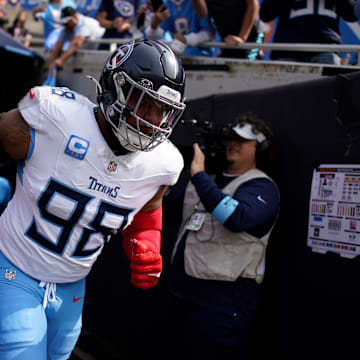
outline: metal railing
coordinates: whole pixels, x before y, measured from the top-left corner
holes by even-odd
[[[342,44],[318,44],[314,43],[310,44],[306,43],[260,43],[250,42],[234,45],[228,45],[223,42],[208,42],[198,45],[205,47],[211,47],[231,49],[251,49],[274,50],[289,51],[312,52],[325,52],[354,53],[358,54],[358,65],[360,65],[360,45],[352,44],[348,45]],[[113,39],[86,40],[85,44],[110,44],[110,50],[114,49],[118,46],[135,38],[115,38]],[[41,38],[33,38],[31,41],[31,46],[41,46],[44,44],[45,40]],[[25,38],[21,38],[20,41],[24,42]]]

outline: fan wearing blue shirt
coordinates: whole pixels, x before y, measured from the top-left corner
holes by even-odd
[[[152,21],[145,30],[147,38],[155,40],[162,39],[165,33],[169,33],[173,36],[170,46],[177,55],[190,56],[215,56],[215,49],[208,47],[200,47],[199,44],[215,40],[216,31],[209,18],[202,18],[198,16],[193,7],[191,0],[168,0],[156,11],[154,12]],[[147,1],[148,7],[152,9],[150,1]]]
[[[57,41],[62,28],[59,21],[61,14],[61,10],[66,7],[71,7],[75,9],[77,4],[72,0],[51,0],[45,5],[47,6],[40,5],[34,8],[32,11],[34,18],[37,22],[39,20],[43,21],[43,27],[45,42],[44,47],[51,50],[53,49]]]

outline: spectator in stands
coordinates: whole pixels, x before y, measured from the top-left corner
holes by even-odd
[[[7,3],[8,6],[15,8],[20,8],[21,6],[21,0],[8,0]]]
[[[83,14],[84,15],[91,17],[96,18],[98,11],[99,5],[100,7],[101,0],[77,0],[77,11]]]
[[[17,15],[13,22],[13,23],[7,30],[15,39],[19,40],[23,37],[25,39],[23,43],[26,47],[30,46],[30,42],[32,38],[32,36],[29,31],[25,26],[27,18],[27,12],[23,10],[20,10]]]
[[[44,28],[45,48],[52,50],[58,38],[61,28],[59,21],[61,13],[61,9],[65,7],[71,7],[76,8],[76,3],[72,0],[51,0],[45,5],[40,5],[34,8],[32,11],[34,18],[37,22],[39,20],[43,21]]]
[[[175,300],[172,309],[171,321],[174,325],[174,337],[179,338],[184,347],[184,359],[217,359],[248,359],[249,344],[260,302],[260,285],[264,277],[265,265],[265,253],[269,237],[277,217],[279,209],[279,195],[277,187],[268,175],[258,169],[259,163],[268,157],[271,147],[270,140],[272,136],[269,127],[253,113],[247,113],[238,117],[232,128],[232,136],[226,147],[226,164],[225,172],[216,176],[215,181],[205,170],[205,156],[198,145],[194,143],[194,155],[190,168],[191,181],[186,188],[183,204],[183,219],[173,253],[170,274],[170,291]]]
[[[201,17],[205,17],[209,16],[213,18],[216,29],[225,43],[229,45],[235,45],[247,42],[263,42],[264,34],[259,27],[259,21],[258,16],[259,8],[259,4],[258,0],[192,0],[194,8]],[[221,57],[247,58],[252,60],[259,57],[259,49],[248,50],[226,49],[221,49]]]
[[[146,10],[145,0],[128,0],[124,1],[108,0],[102,0],[98,10],[97,18],[100,24],[106,29],[103,37],[104,39],[119,38],[132,38],[131,26],[138,15],[145,12]],[[107,44],[102,44],[99,49],[109,49],[111,45]]]
[[[198,47],[199,44],[214,40],[216,31],[210,22],[209,18],[202,18],[194,11],[191,0],[169,0],[164,3],[153,13],[153,17],[151,22],[148,26],[145,31],[146,36],[151,39],[161,39],[167,31],[174,35],[171,44],[172,49],[179,55],[190,56],[214,56],[214,49],[207,47]],[[146,3],[152,12],[154,10],[150,0]]]
[[[105,30],[99,23],[97,20],[78,13],[73,7],[66,7],[62,9],[61,13],[60,22],[65,25],[59,36],[59,38],[51,54],[50,61],[49,72],[54,65],[58,68],[62,68],[67,60],[69,58],[84,44],[85,40],[96,40],[101,38]],[[63,53],[62,51],[63,43],[66,41],[70,41],[69,47]],[[96,44],[88,44],[85,48],[92,49],[96,49],[98,45]]]
[[[342,44],[342,39],[339,27],[339,23],[340,17],[349,22],[353,22],[357,20],[354,14],[354,8],[355,0],[341,0],[333,1],[329,4],[322,1],[300,1],[292,0],[287,1],[277,0],[263,0],[260,11],[260,17],[262,21],[268,22],[278,17],[278,22],[273,41],[275,43],[305,43],[328,44]],[[340,54],[336,52],[310,52],[288,51],[272,51],[270,59],[279,60],[296,61],[340,65],[341,59]]]

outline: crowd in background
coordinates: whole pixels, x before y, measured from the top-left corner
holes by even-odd
[[[124,1],[102,0],[44,0],[40,1],[24,0],[0,0],[0,25],[17,38],[25,38],[24,45],[29,46],[32,35],[26,25],[26,18],[32,16],[34,20],[42,22],[46,48],[53,49],[65,24],[60,22],[61,9],[72,6],[84,18],[95,18],[104,31],[99,38],[108,39],[147,38],[168,41],[177,55],[243,58],[251,60],[269,58],[274,60],[322,63],[337,65],[344,64],[355,64],[358,60],[348,54],[333,52],[318,52],[274,51],[269,55],[258,49],[236,49],[236,45],[248,42],[261,43],[265,41],[272,41],[278,43],[297,43],[342,44],[342,35],[340,29],[340,19],[349,22],[357,22],[359,11],[355,9],[356,0],[347,0],[330,4],[321,0],[300,2],[275,0],[225,0],[164,0],[160,2],[148,0],[128,0]],[[18,8],[20,12],[13,23],[7,18],[6,7]],[[224,42],[229,48],[214,48],[199,45],[207,42]],[[100,43],[99,49],[110,49],[110,44]]]

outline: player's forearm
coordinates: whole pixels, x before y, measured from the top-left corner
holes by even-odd
[[[20,160],[25,159],[28,154],[28,150],[30,145],[30,133],[28,124],[24,120],[19,110],[18,109],[14,109],[4,113],[0,113],[0,148],[3,148],[0,151],[0,156],[1,160],[10,158],[14,160]]]
[[[140,211],[140,213],[152,212],[158,209],[162,206],[162,203],[163,197],[168,188],[168,186],[161,186],[157,193],[155,194],[153,198],[148,201],[142,208]]]
[[[3,140],[1,135],[4,135],[2,134],[0,134],[0,163],[1,163],[5,160],[11,159],[10,158],[8,154],[5,150],[2,144],[2,142]],[[0,111],[0,130],[1,128],[2,120],[5,115],[5,113],[1,113]]]

